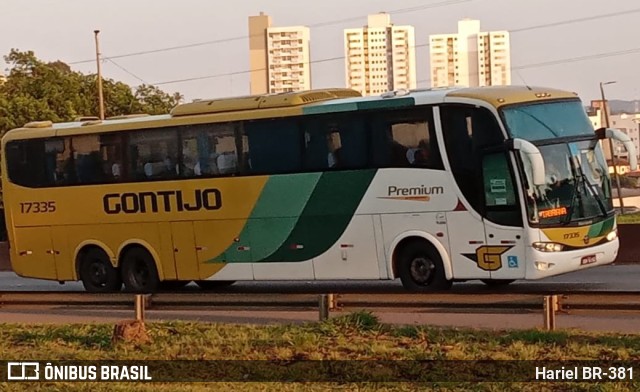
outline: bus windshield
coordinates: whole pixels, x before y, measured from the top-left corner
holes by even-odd
[[[538,147],[542,154],[545,164],[546,184],[539,186],[527,185],[527,211],[530,222],[547,225],[569,224],[573,222],[609,217],[613,209],[610,181],[607,166],[599,143],[595,140],[550,144],[546,142]],[[503,109],[503,116],[511,135],[535,142],[540,140],[593,134],[593,129],[580,102],[576,100],[515,106]],[[530,167],[523,161],[528,184],[532,184]]]

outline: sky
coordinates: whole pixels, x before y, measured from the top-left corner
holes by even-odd
[[[418,88],[430,87],[428,46],[429,34],[456,33],[458,19],[469,18],[481,20],[481,31],[507,30],[511,32],[511,49],[512,83],[559,88],[577,92],[585,103],[599,98],[599,82],[617,81],[605,87],[608,99],[640,100],[640,2],[636,0],[359,0],[247,0],[231,1],[209,0],[1,0],[0,5],[0,54],[4,56],[13,48],[34,51],[37,57],[45,61],[59,60],[71,65],[72,69],[85,73],[96,73],[94,29],[99,31],[103,76],[135,86],[144,83],[156,85],[166,92],[183,94],[187,101],[249,94],[248,55],[248,17],[262,11],[272,17],[274,27],[303,25],[311,27],[311,55],[312,65],[312,88],[345,87],[343,29],[366,26],[368,13],[389,12],[394,25],[410,25],[415,26]],[[0,68],[7,74],[7,65],[0,59]]]

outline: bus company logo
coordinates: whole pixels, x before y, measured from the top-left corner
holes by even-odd
[[[480,269],[487,271],[495,271],[502,268],[502,260],[501,256],[514,246],[485,246],[478,247],[475,254],[461,254],[476,263]]]
[[[583,239],[584,244],[587,245],[590,243],[590,237],[587,235],[585,235],[585,237]]]
[[[212,188],[211,189],[195,190],[187,195],[180,190],[172,190],[152,192],[124,193],[113,193],[104,195],[103,200],[103,207],[106,214],[123,214],[145,213],[150,212],[154,213],[163,212],[175,212],[207,210],[217,210],[221,208],[222,204],[222,198],[221,193],[218,189]]]
[[[15,381],[36,380],[40,380],[40,366],[38,362],[7,362],[7,381]]]
[[[436,186],[429,187],[424,185],[422,185],[415,187],[408,187],[388,186],[387,191],[387,196],[377,198],[382,199],[412,201],[420,201],[427,202],[431,200],[431,196],[444,194],[444,187]]]

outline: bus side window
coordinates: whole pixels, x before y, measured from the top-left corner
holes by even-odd
[[[104,167],[103,170],[106,178],[108,182],[118,182],[123,180],[125,175],[124,170],[125,170],[123,153],[122,148],[122,141],[123,137],[122,134],[117,133],[113,134],[104,134],[100,136],[101,154]]]
[[[380,167],[419,167],[432,169],[443,170],[442,160],[436,140],[431,107],[420,107],[418,108],[390,114],[382,114],[373,116],[373,129],[372,144],[375,164]]]
[[[368,137],[362,115],[354,113],[348,116],[341,115],[324,115],[301,119],[304,136],[303,167],[305,171],[318,171],[338,169],[356,169],[366,167],[368,163],[369,151]]]
[[[244,130],[248,140],[248,153],[250,157],[251,174],[282,174],[300,171],[302,167],[302,151],[304,132],[301,132],[296,119],[285,119],[248,121],[244,123]]]
[[[178,140],[177,129],[172,127],[141,131],[134,131],[129,134],[129,142],[128,149],[129,155],[127,158],[131,164],[131,168],[134,174],[130,179],[135,180],[139,180],[144,179],[148,180],[167,179],[172,179],[178,177],[178,171],[176,168],[178,161]]]
[[[43,140],[35,140],[12,141],[7,144],[6,150],[8,165],[9,178],[16,184],[29,187],[41,187],[54,185],[50,181],[51,177],[51,173],[47,173],[48,167],[45,155],[45,146]]]
[[[73,136],[72,141],[73,149],[72,153],[75,170],[77,177],[77,183],[82,184],[102,183],[108,178],[105,167],[105,163],[102,158],[102,151],[99,135],[84,135],[80,136]]]
[[[182,157],[184,176],[188,177],[230,175],[238,174],[239,170],[239,166],[237,149],[236,130],[235,132],[236,123],[220,123],[216,124],[208,124],[192,126],[185,128],[182,132]]]

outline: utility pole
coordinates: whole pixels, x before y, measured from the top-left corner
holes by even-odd
[[[624,214],[624,207],[623,198],[621,192],[621,188],[619,175],[614,152],[613,143],[613,139],[608,141],[610,151],[612,164],[614,169],[614,174],[616,181],[617,192],[618,194],[620,206],[620,214]],[[603,86],[616,83],[615,81],[611,81],[607,82],[600,82],[600,87],[602,103],[602,107],[601,109],[604,115],[604,124],[606,128],[610,128],[608,109],[607,101],[606,100]]]
[[[104,120],[105,116],[104,109],[103,88],[102,83],[101,66],[98,35],[101,32],[98,30],[94,30],[95,40],[96,55],[97,69],[97,84],[98,88],[99,108],[99,116],[100,120]]]

